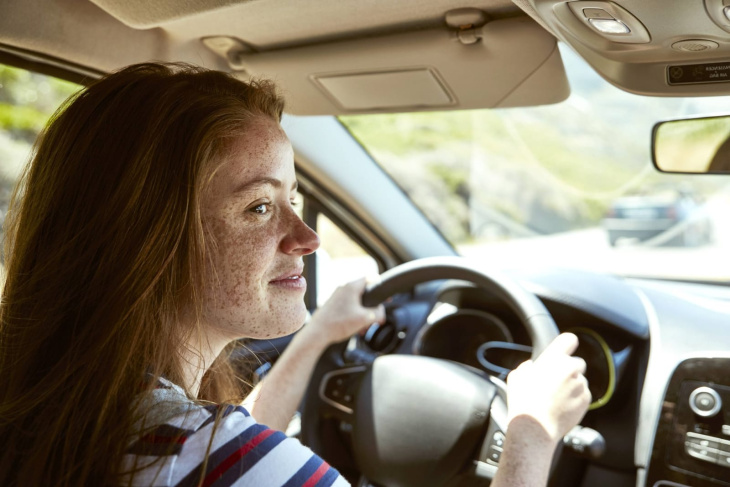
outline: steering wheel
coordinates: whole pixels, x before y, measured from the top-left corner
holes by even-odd
[[[357,468],[368,481],[384,487],[441,486],[460,476],[492,478],[497,470],[506,424],[506,393],[503,382],[455,362],[423,356],[405,355],[381,355],[370,363],[348,364],[343,361],[343,344],[331,346],[320,359],[311,379],[302,411],[302,441],[316,452],[329,458],[334,452],[326,450],[323,438],[327,418],[334,418],[342,430],[350,433],[352,453]],[[415,285],[433,280],[454,279],[468,281],[503,300],[518,316],[532,341],[534,360],[558,334],[556,324],[540,300],[517,283],[497,273],[485,270],[460,257],[438,257],[417,260],[396,267],[382,274],[378,282],[368,287],[361,300],[366,307],[376,306],[395,294],[411,290]]]

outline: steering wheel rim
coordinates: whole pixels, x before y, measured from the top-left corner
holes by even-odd
[[[532,342],[532,359],[536,358],[558,334],[557,326],[549,312],[538,298],[511,279],[498,272],[473,263],[461,257],[430,257],[416,260],[397,266],[381,274],[378,281],[369,285],[363,295],[362,300],[363,305],[369,307],[376,306],[395,294],[412,289],[415,285],[425,282],[444,279],[455,279],[469,281],[495,294],[507,304],[516,314],[525,327]]]
[[[364,305],[370,307],[378,305],[393,295],[411,290],[418,284],[436,280],[453,279],[467,281],[496,295],[514,311],[524,326],[533,344],[532,358],[536,358],[558,334],[558,329],[551,315],[539,299],[510,278],[459,257],[436,257],[416,260],[396,267],[382,274],[377,282],[370,284],[361,298]],[[302,413],[302,440],[316,452],[327,456],[322,439],[324,392],[331,374],[350,374],[342,358],[342,343],[327,350],[318,363],[310,382]],[[367,429],[378,429],[373,426],[372,411],[363,412],[362,408],[377,409],[372,404],[373,372],[358,366],[352,374],[366,377],[369,386],[358,389],[357,396],[367,395],[367,401],[355,399],[349,413],[336,412],[335,416],[342,420],[347,420],[347,414],[356,414],[358,418],[367,417],[367,421],[352,419],[353,437],[374,439],[374,432]],[[488,428],[490,436],[495,430],[488,410],[486,420],[490,427],[483,426],[482,436]],[[363,461],[361,456],[357,467],[363,472],[362,464],[367,462],[369,471],[374,472],[372,459]],[[412,376],[401,381],[399,387],[407,386],[416,377]],[[354,445],[355,457],[365,449]],[[486,396],[473,400],[482,407]],[[494,391],[484,393],[493,398],[498,396]],[[401,374],[400,369],[392,369],[392,375]],[[380,378],[389,373],[379,372]],[[364,429],[366,434],[357,434]],[[382,423],[379,431],[384,430]],[[474,430],[473,424],[469,427]]]

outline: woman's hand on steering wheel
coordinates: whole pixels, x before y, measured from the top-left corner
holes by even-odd
[[[363,307],[361,300],[366,284],[366,279],[362,278],[338,287],[326,303],[314,312],[308,324],[303,328],[302,332],[311,334],[313,338],[327,346],[331,344],[343,341],[374,323],[385,323],[385,310],[382,304],[375,307]]]
[[[591,401],[591,397],[585,376],[586,364],[582,358],[570,356],[578,347],[578,338],[569,332],[556,337],[535,361],[528,360],[510,373],[507,379],[508,389],[508,420],[523,416],[531,417],[539,423],[554,443],[559,442],[584,416]]]

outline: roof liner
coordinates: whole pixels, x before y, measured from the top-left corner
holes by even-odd
[[[89,0],[128,26],[139,29],[143,29],[160,26],[171,21],[193,16],[200,13],[218,10],[228,6],[252,2],[257,0],[124,0]]]

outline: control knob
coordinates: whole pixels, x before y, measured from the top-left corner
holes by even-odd
[[[702,417],[709,418],[715,416],[720,410],[722,406],[722,400],[718,393],[710,387],[703,386],[695,389],[689,396],[689,403],[690,407],[695,414]]]

